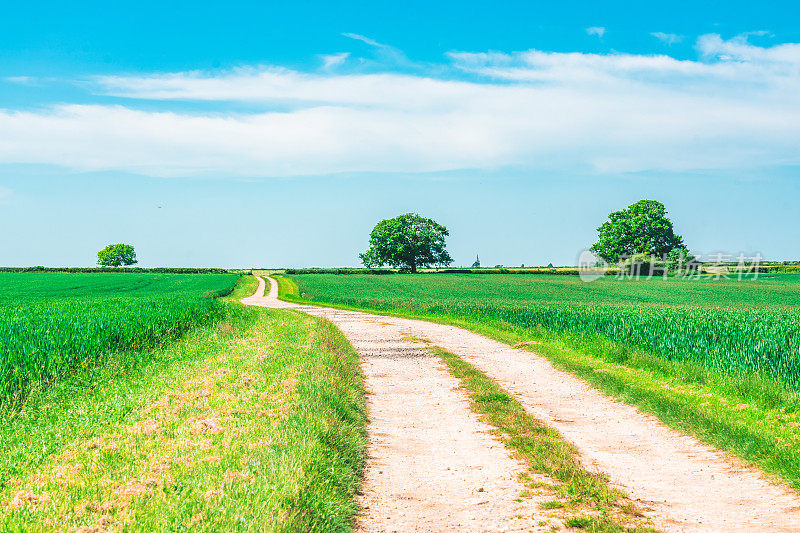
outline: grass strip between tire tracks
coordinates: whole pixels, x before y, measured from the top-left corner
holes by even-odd
[[[470,401],[472,409],[487,423],[496,428],[495,432],[509,449],[525,462],[531,472],[521,480],[532,490],[541,490],[554,495],[555,499],[542,505],[542,509],[548,509],[567,526],[593,532],[651,532],[656,530],[650,527],[639,510],[622,492],[610,487],[606,476],[588,471],[581,465],[577,449],[563,439],[559,432],[526,412],[523,406],[488,376],[456,355],[419,339],[412,339],[426,344],[446,365],[450,373],[459,380]]]

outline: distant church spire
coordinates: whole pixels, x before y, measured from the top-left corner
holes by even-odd
[[[476,260],[473,264],[472,267],[474,268],[478,268],[482,265],[480,265],[480,260],[478,254],[476,254]]]

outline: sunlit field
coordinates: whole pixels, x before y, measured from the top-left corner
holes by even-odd
[[[598,334],[660,355],[672,360],[689,360],[720,369],[756,370],[800,388],[800,275],[765,275],[756,280],[716,279],[687,280],[683,279],[619,280],[605,278],[586,284],[576,276],[547,276],[466,274],[386,275],[291,275],[298,286],[298,294],[304,299],[386,311],[399,309],[425,315],[462,318],[477,322],[493,321],[525,328],[542,328],[553,331]]]
[[[175,338],[197,325],[222,318],[222,305],[212,297],[230,292],[239,276],[232,274],[138,274],[0,273],[0,371],[0,401],[20,394],[33,382],[54,379],[77,366],[99,363],[112,352],[127,351],[133,353],[153,347],[167,339]]]

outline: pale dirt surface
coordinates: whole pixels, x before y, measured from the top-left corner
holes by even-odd
[[[800,496],[790,489],[768,479],[763,473],[712,447],[664,426],[655,417],[639,412],[636,408],[609,398],[579,379],[554,368],[546,359],[459,328],[420,321],[409,321],[408,327],[416,334],[461,357],[486,373],[517,398],[530,413],[556,429],[579,449],[585,465],[607,474],[613,483],[640,504],[658,527],[666,531],[716,532],[723,531],[800,532]]]
[[[770,480],[759,471],[697,440],[663,426],[654,417],[641,413],[635,408],[609,398],[575,377],[556,369],[544,358],[456,327],[422,321],[310,306],[302,306],[277,300],[277,284],[270,278],[271,290],[267,297],[245,303],[296,309],[329,319],[341,328],[365,358],[369,387],[376,386],[369,380],[390,374],[395,385],[409,388],[408,401],[425,401],[414,396],[437,394],[435,381],[418,381],[419,369],[414,369],[407,384],[401,386],[399,376],[407,377],[410,360],[402,358],[380,370],[373,366],[381,349],[385,350],[386,331],[391,328],[399,334],[429,339],[432,343],[463,358],[497,381],[499,385],[515,396],[530,413],[560,431],[565,438],[577,446],[586,465],[609,475],[611,481],[638,502],[660,530],[682,532],[731,531],[800,532],[800,496],[789,488]],[[379,415],[376,423],[390,422],[378,433],[393,436],[404,431],[402,421],[381,420]],[[371,352],[359,350],[358,339],[372,339]],[[380,461],[391,461],[413,451],[396,449],[397,455],[388,454]],[[434,500],[439,513],[448,512],[452,505]],[[403,471],[405,464],[392,475],[415,476],[417,472]],[[371,398],[374,405],[381,402],[378,388]],[[404,446],[401,442],[389,439],[381,445]],[[494,516],[478,530],[487,531],[485,525],[497,523]],[[369,473],[368,486],[376,482],[375,473]],[[488,455],[479,449],[474,452],[485,461]],[[415,480],[396,478],[398,483],[412,484]],[[441,444],[446,450],[448,441],[442,436]],[[425,410],[424,420],[433,415]],[[439,482],[436,475],[429,482]],[[355,329],[360,337],[352,337]],[[421,404],[417,409],[429,409]]]
[[[330,319],[341,329],[361,356],[368,396],[368,458],[359,503],[363,510],[356,529],[365,532],[439,532],[446,531],[483,532],[550,531],[550,525],[560,526],[560,521],[551,517],[555,513],[538,510],[543,497],[519,497],[526,489],[517,477],[527,470],[490,432],[491,428],[473,413],[457,379],[450,375],[439,358],[425,350],[419,343],[405,340],[399,328],[380,317],[290,304],[278,301],[275,297],[263,298],[256,296],[243,299],[245,304],[296,309]],[[261,284],[256,294],[264,294]]]

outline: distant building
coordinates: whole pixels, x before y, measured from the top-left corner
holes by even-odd
[[[478,268],[481,266],[479,258],[479,257],[476,253],[476,261],[472,264],[472,268]]]

